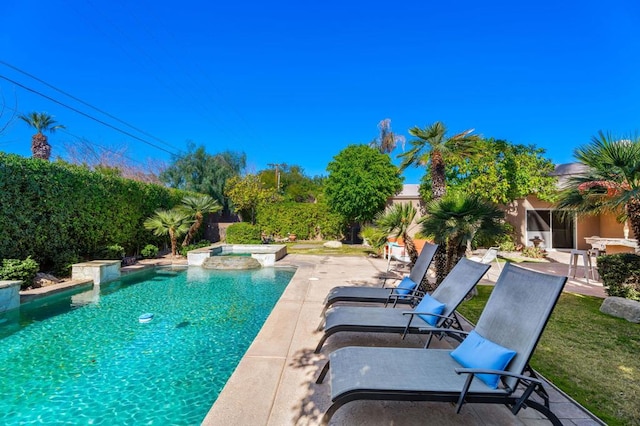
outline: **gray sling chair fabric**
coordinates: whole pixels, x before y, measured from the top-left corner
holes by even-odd
[[[324,316],[327,309],[336,302],[376,303],[409,304],[416,299],[413,296],[417,294],[420,283],[426,274],[438,247],[437,245],[427,243],[423,248],[415,264],[410,271],[409,277],[413,282],[417,284],[415,289],[408,294],[405,293],[401,294],[396,291],[395,287],[368,287],[346,286],[340,286],[332,288],[325,299],[325,304],[321,316]]]
[[[326,312],[324,328],[324,333],[316,348],[315,353],[319,353],[326,339],[333,334],[343,331],[358,332],[391,333],[402,333],[403,337],[409,333],[418,333],[433,334],[434,328],[418,315],[426,314],[415,309],[409,311],[401,309],[378,307],[350,306],[334,306]],[[445,304],[444,311],[439,315],[430,314],[439,317],[435,329],[454,327],[460,329],[455,313],[456,309],[466,296],[486,273],[490,266],[462,258],[454,267],[431,295],[435,299],[439,302]],[[430,327],[430,331],[424,331],[420,329]]]
[[[499,278],[475,328],[481,336],[516,352],[515,356],[503,371],[462,368],[450,355],[451,350],[433,349],[356,347],[341,348],[331,353],[327,364],[316,381],[321,384],[331,365],[331,405],[324,416],[323,423],[327,423],[338,408],[351,401],[364,400],[438,401],[457,403],[457,413],[464,403],[495,403],[507,405],[515,416],[521,408],[531,407],[544,415],[555,425],[561,425],[559,419],[550,411],[548,398],[540,380],[526,367],[562,290],[567,278],[526,270],[508,263]],[[494,390],[473,375],[483,373],[500,374],[502,385]],[[534,391],[543,399],[542,403],[529,398]]]

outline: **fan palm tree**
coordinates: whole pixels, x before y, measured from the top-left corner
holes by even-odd
[[[32,136],[31,149],[33,158],[40,158],[48,161],[51,154],[51,147],[48,142],[48,138],[44,134],[44,132],[54,133],[58,129],[64,129],[65,125],[57,124],[51,115],[44,113],[32,112],[27,115],[20,115],[19,118],[26,122],[31,127],[35,129],[37,133]]]
[[[447,246],[445,272],[440,276],[441,271],[436,271],[438,284],[446,275],[471,246],[471,242],[475,236],[490,235],[494,237],[504,233],[502,222],[504,218],[504,212],[494,204],[483,200],[476,196],[465,193],[458,193],[454,192],[437,201],[432,201],[427,207],[428,214],[420,221],[422,226],[422,233],[433,237],[436,243]]]
[[[600,131],[597,136],[593,136],[590,143],[575,150],[574,157],[588,168],[583,173],[569,178],[557,204],[557,208],[567,210],[582,215],[591,215],[603,213],[611,213],[616,214],[621,222],[627,219],[636,238],[640,237],[640,139],[637,135],[630,137],[617,138],[608,133]]]
[[[402,171],[411,165],[417,166],[426,166],[430,175],[431,193],[431,201],[437,201],[446,195],[446,158],[451,155],[466,156],[473,153],[473,146],[480,138],[475,135],[471,135],[474,129],[469,129],[449,137],[447,135],[447,128],[442,122],[438,121],[421,129],[417,126],[409,129],[409,133],[416,138],[410,141],[411,147],[408,151],[398,156],[402,161],[400,167]],[[447,258],[445,252],[445,245],[441,243],[434,257],[434,264],[438,284],[446,275],[446,268]]]
[[[172,256],[176,256],[177,240],[180,236],[184,235],[189,229],[190,225],[188,221],[189,216],[177,209],[170,210],[156,210],[155,214],[144,221],[144,228],[153,231],[154,235],[161,236],[169,236],[171,243]]]
[[[405,138],[404,136],[395,134],[391,128],[391,120],[387,118],[382,120],[378,124],[379,136],[370,143],[370,146],[378,150],[384,154],[390,153],[394,150],[398,143],[401,143],[404,149]]]
[[[418,257],[418,253],[413,240],[408,233],[410,227],[416,215],[416,210],[411,203],[399,203],[394,204],[385,211],[380,213],[375,219],[376,226],[383,230],[386,234],[396,238],[401,238],[404,242],[405,248],[412,264],[414,264]]]
[[[398,157],[403,159],[400,168],[404,170],[411,165],[418,166],[427,166],[431,177],[432,199],[437,200],[443,197],[446,193],[446,158],[450,155],[465,156],[473,152],[473,144],[479,140],[478,136],[470,135],[474,129],[469,129],[447,138],[447,128],[442,122],[438,121],[422,129],[415,127],[409,129],[409,133],[416,138],[410,141],[412,148]]]
[[[204,195],[200,196],[185,196],[182,201],[182,205],[179,206],[179,210],[194,220],[189,229],[182,244],[183,248],[189,244],[202,224],[204,219],[204,215],[208,213],[214,213],[222,210],[222,206],[218,202],[208,195]]]

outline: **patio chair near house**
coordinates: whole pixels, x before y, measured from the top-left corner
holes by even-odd
[[[502,272],[502,267],[500,263],[497,258],[499,247],[490,247],[485,253],[482,257],[476,256],[469,257],[470,260],[485,264],[491,265],[494,260],[498,267],[499,272]]]
[[[430,244],[425,244],[415,264],[412,268],[408,277],[404,277],[398,285],[393,287],[386,287],[386,277],[383,282],[383,287],[372,287],[340,286],[332,288],[325,299],[321,317],[335,303],[341,302],[360,303],[384,303],[386,307],[389,303],[395,306],[398,304],[410,304],[415,302],[419,285],[425,276],[437,249],[438,245]]]
[[[433,334],[439,330],[452,327],[458,329],[462,329],[454,311],[487,271],[490,266],[462,258],[455,266],[431,295],[425,295],[417,306],[412,310],[395,309],[382,307],[344,306],[335,306],[327,310],[325,317],[324,332],[314,352],[319,353],[327,338],[336,333],[344,331],[357,332],[390,333],[400,333],[403,337],[409,333],[422,333],[431,335],[428,342],[427,347]]]
[[[327,363],[317,379],[317,383],[322,383],[330,367],[331,404],[322,420],[326,425],[337,410],[349,402],[357,400],[431,401],[455,403],[457,414],[465,403],[504,404],[516,415],[523,408],[532,408],[546,416],[555,425],[562,424],[549,408],[549,399],[541,382],[527,366],[566,281],[566,277],[543,274],[506,264],[475,327],[455,350],[439,349],[345,347],[332,352]],[[542,400],[532,399],[534,391]],[[446,333],[461,333],[450,328]]]

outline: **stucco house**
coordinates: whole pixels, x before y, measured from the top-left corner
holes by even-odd
[[[637,242],[632,235],[625,237],[625,225],[618,222],[614,214],[605,214],[580,218],[572,217],[568,219],[562,217],[553,204],[538,199],[534,194],[505,206],[506,220],[514,226],[516,237],[515,243],[524,246],[534,246],[534,241],[547,250],[589,249],[595,247],[602,249],[606,249],[607,253],[626,252],[634,252],[637,246]],[[405,202],[411,202],[417,210],[416,220],[422,217],[422,204],[419,194],[419,184],[406,184],[401,192],[390,200],[390,204]],[[580,173],[584,170],[584,165],[580,163],[569,163],[556,166],[553,174],[558,177],[558,188],[561,189],[566,183],[569,176]],[[410,231],[411,236],[419,230],[419,225],[413,225]]]

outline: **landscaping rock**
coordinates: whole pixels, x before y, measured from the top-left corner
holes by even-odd
[[[213,256],[204,260],[201,266],[206,269],[238,270],[251,269],[258,269],[262,267],[259,261],[251,257],[243,256]]]
[[[56,278],[55,276],[43,273],[37,273],[34,279],[33,283],[32,288],[39,288],[50,285],[56,284],[61,282],[61,280]]]
[[[640,302],[619,297],[607,297],[601,306],[600,311],[606,314],[625,319],[630,322],[636,323],[640,323]]]
[[[338,241],[328,241],[323,244],[323,246],[326,248],[340,248],[342,247],[342,243]]]

